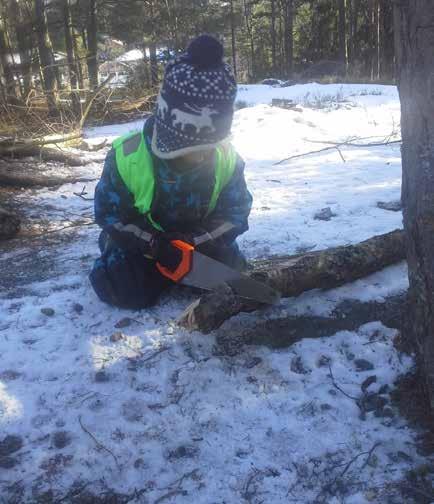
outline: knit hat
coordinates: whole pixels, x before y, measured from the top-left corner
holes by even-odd
[[[164,78],[157,101],[152,142],[152,150],[159,158],[170,159],[189,153],[211,148],[229,136],[233,115],[233,108],[236,92],[236,83],[231,68],[223,62],[223,48],[220,42],[210,35],[201,35],[191,42],[186,52],[167,65]]]

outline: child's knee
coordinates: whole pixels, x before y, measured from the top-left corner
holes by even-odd
[[[128,256],[122,253],[114,253],[107,257],[103,256],[95,261],[94,266],[89,277],[94,290],[100,299],[105,303],[125,309],[130,309],[137,310],[153,306],[157,301],[159,296],[163,290],[162,286],[156,284],[152,276],[148,275],[145,260],[143,257]]]

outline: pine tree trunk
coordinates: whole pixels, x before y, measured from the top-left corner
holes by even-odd
[[[17,42],[18,50],[20,58],[20,62],[21,74],[23,82],[23,99],[25,100],[29,95],[31,88],[31,79],[32,71],[31,73],[32,50],[32,27],[25,12],[21,3],[17,0],[12,0],[11,5],[17,15],[18,20],[15,25],[15,35]]]
[[[276,71],[276,9],[275,0],[271,0],[271,40],[272,62],[272,76],[275,77]]]
[[[11,98],[15,99],[17,95],[16,94],[16,87],[11,64],[9,46],[8,48],[6,28],[4,21],[3,14],[0,10],[0,63],[3,70],[3,75],[4,81],[3,86],[6,100],[7,102]]]
[[[293,48],[294,44],[293,37],[293,27],[294,21],[293,4],[293,0],[285,0],[285,8],[284,17],[285,21],[284,32],[284,40],[285,68],[288,79],[292,76],[293,68]]]
[[[56,77],[54,69],[54,60],[51,42],[49,35],[46,16],[44,0],[34,0],[35,16],[35,25],[38,43],[38,48],[41,71],[43,76],[43,84],[48,106],[50,116],[58,116],[56,89]]]
[[[253,82],[256,76],[255,53],[255,47],[254,42],[253,31],[250,18],[251,14],[249,2],[247,0],[243,0],[244,13],[244,17],[246,29],[248,36],[249,41],[250,57],[250,63],[249,82]]]
[[[410,286],[409,293],[410,308],[409,313],[408,336],[416,344],[417,352],[424,374],[431,407],[434,410],[434,120],[434,2],[430,0],[401,0],[398,7],[399,11],[400,46],[399,89],[401,101],[403,147],[402,145],[404,226],[407,237],[407,253]]]
[[[339,60],[344,64],[346,69],[347,63],[347,48],[346,25],[346,0],[338,0],[338,22],[339,44]]]
[[[151,85],[153,86],[157,86],[159,81],[158,74],[158,69],[157,50],[156,45],[155,43],[151,43],[149,47],[150,55],[150,65]]]
[[[80,89],[84,89],[84,82],[82,66],[80,61],[77,41],[77,37],[79,37],[80,36],[72,26],[72,34],[73,50],[76,57],[76,64],[77,72],[78,84]]]
[[[89,7],[87,23],[87,63],[90,88],[93,90],[98,87],[98,73],[97,50],[97,11],[96,0],[89,0]]]
[[[235,25],[235,16],[234,11],[233,0],[230,0],[230,14],[231,34],[231,38],[232,60],[232,65],[235,77],[236,80],[237,78],[237,59],[236,48]]]
[[[72,108],[77,118],[80,114],[80,102],[79,95],[76,90],[78,82],[78,74],[77,67],[75,63],[75,58],[73,44],[73,39],[71,23],[70,0],[62,0],[63,20],[64,26],[65,44],[67,55],[68,66],[70,83]]]
[[[354,67],[360,59],[360,50],[358,36],[358,30],[359,28],[358,19],[360,7],[360,0],[351,0],[352,5],[351,12],[351,62]]]

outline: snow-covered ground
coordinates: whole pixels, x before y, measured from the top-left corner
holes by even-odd
[[[86,225],[53,251],[37,245],[3,255],[0,261],[8,261],[14,273],[0,299],[0,494],[6,502],[50,502],[48,491],[63,502],[88,491],[101,494],[109,489],[136,497],[127,502],[226,503],[373,503],[397,502],[388,497],[405,472],[423,462],[415,450],[414,433],[390,406],[363,416],[353,397],[360,397],[363,380],[375,374],[377,380],[368,389],[388,401],[386,389],[411,368],[411,359],[398,353],[393,344],[394,332],[374,320],[355,332],[343,332],[316,340],[304,340],[283,351],[251,346],[236,356],[221,355],[216,348],[216,333],[207,336],[178,329],[174,321],[193,298],[191,293],[177,288],[152,309],[135,313],[107,307],[96,298],[86,277],[97,254],[97,227]],[[285,158],[323,149],[334,143],[379,143],[399,138],[399,103],[396,88],[386,86],[313,84],[279,89],[266,86],[240,86],[237,100],[243,107],[234,116],[233,143],[246,161],[246,178],[254,199],[249,230],[239,241],[248,258],[312,250],[352,243],[401,227],[402,213],[378,209],[377,202],[399,200],[401,172],[399,145],[353,147],[345,145],[278,163]],[[396,265],[353,284],[327,292],[312,291],[264,312],[238,316],[239,325],[254,319],[304,313],[328,316],[341,299],[380,300],[407,289],[405,264]],[[92,204],[74,195],[84,184],[69,184],[53,191],[22,192],[20,198],[34,204],[53,227],[64,227],[81,216],[88,223]],[[88,129],[89,143],[110,139],[140,126],[140,122]],[[289,98],[298,103],[296,111],[270,107],[271,98]],[[92,154],[94,161],[85,168],[96,179],[101,171],[100,155]],[[327,207],[336,215],[327,221],[313,219],[316,213]],[[114,327],[125,316],[133,320],[123,328]],[[361,371],[357,359],[366,359],[369,369]],[[88,183],[85,190],[91,195],[96,182]],[[230,321],[218,331],[233,330]],[[31,284],[25,274],[33,266]]]

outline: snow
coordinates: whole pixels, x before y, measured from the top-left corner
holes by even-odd
[[[134,49],[129,51],[128,51],[117,58],[116,57],[116,61],[125,62],[132,62],[142,60],[144,56],[142,51],[138,49]]]
[[[25,446],[13,455],[16,467],[0,470],[0,494],[9,495],[13,483],[23,488],[22,502],[33,502],[51,488],[58,499],[67,494],[73,484],[99,494],[107,489],[142,496],[130,502],[222,503],[258,502],[340,502],[338,489],[335,498],[324,493],[331,482],[342,481],[345,503],[385,502],[385,491],[424,460],[415,452],[415,433],[400,416],[376,417],[372,411],[363,418],[353,397],[359,397],[361,383],[372,374],[378,379],[368,390],[378,392],[382,386],[392,387],[396,379],[411,369],[413,360],[397,351],[392,342],[397,333],[374,320],[353,332],[341,332],[322,339],[306,339],[282,350],[251,346],[234,356],[220,355],[216,337],[231,330],[236,338],[236,325],[230,321],[212,335],[185,332],[174,321],[194,297],[189,290],[176,289],[164,296],[158,306],[135,313],[106,306],[97,299],[86,277],[97,254],[97,227],[87,224],[51,248],[36,241],[25,249],[4,254],[0,260],[14,276],[0,299],[0,440],[9,433],[21,435]],[[240,86],[237,99],[251,106],[236,111],[232,141],[246,161],[246,180],[255,200],[248,231],[239,241],[249,258],[350,244],[403,226],[401,213],[380,210],[375,203],[400,199],[401,170],[399,144],[376,147],[342,147],[275,164],[284,158],[328,147],[330,142],[368,143],[399,137],[399,104],[396,88],[386,86],[313,84],[280,89],[267,86]],[[252,321],[289,314],[329,315],[342,299],[379,300],[407,290],[406,264],[398,264],[344,287],[325,292],[311,291],[263,312],[240,315],[235,321],[242,327]],[[79,217],[89,224],[92,203],[73,195],[82,190],[83,184],[67,184],[56,190],[24,191],[18,197],[35,208],[39,218],[50,219],[53,230],[72,224]],[[141,127],[141,120],[134,123],[88,129],[88,141],[96,144]],[[270,106],[272,97],[294,99],[300,110],[285,110]],[[88,154],[93,162],[86,166],[87,174],[97,178],[101,170],[101,154]],[[71,442],[61,449],[54,446],[54,433],[66,432]],[[329,221],[314,220],[315,213],[328,206],[336,216]],[[357,372],[354,359],[366,359],[374,366],[372,371]],[[38,278],[27,281],[25,266],[38,263]],[[127,316],[134,320],[125,328],[115,328],[116,323]],[[53,308],[54,316],[43,315],[41,308]],[[89,196],[93,191],[96,181],[85,184]]]

